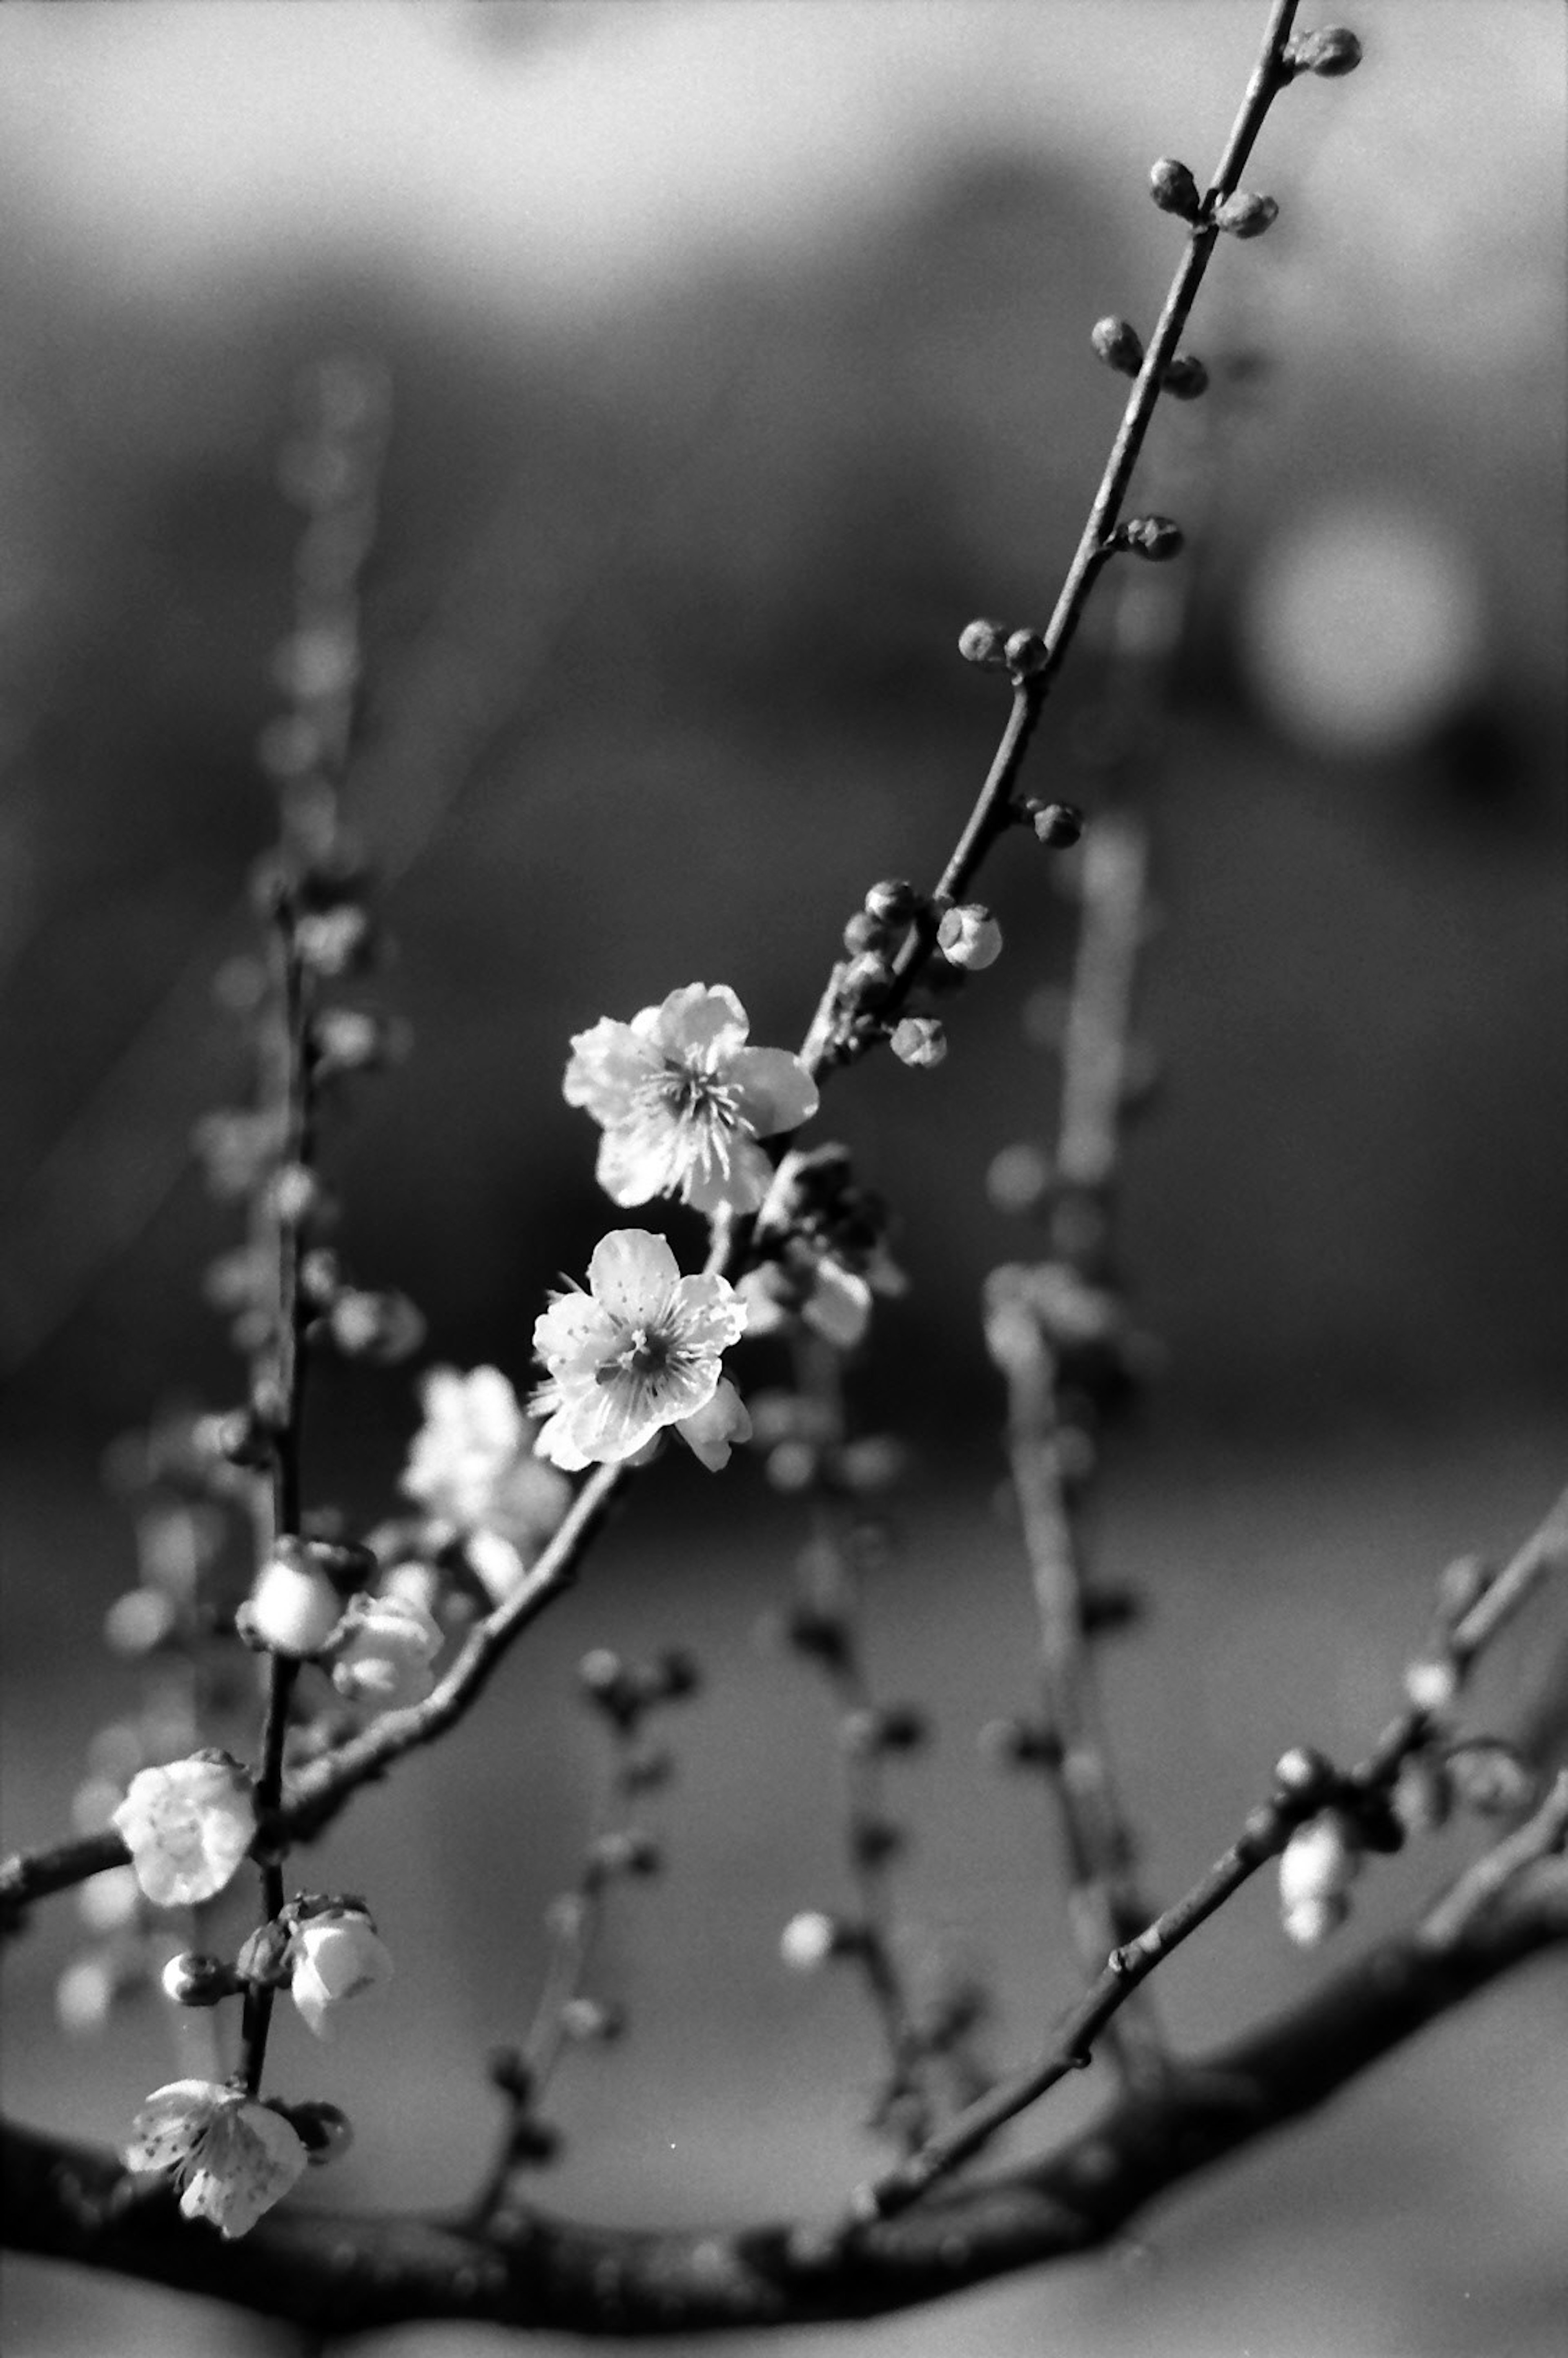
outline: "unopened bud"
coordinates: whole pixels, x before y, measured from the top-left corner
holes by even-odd
[[[1286,53],[1285,64],[1294,72],[1307,71],[1327,78],[1336,78],[1353,71],[1362,59],[1362,45],[1355,33],[1345,27],[1334,26],[1300,35],[1292,41]]]
[[[1117,537],[1119,544],[1151,562],[1167,561],[1179,554],[1184,545],[1184,535],[1179,526],[1171,519],[1160,516],[1143,516],[1128,520],[1120,528]]]
[[[162,1970],[161,1984],[166,1996],[175,2003],[189,2006],[210,2007],[233,1993],[237,1985],[233,1971],[221,1960],[209,1955],[186,1952],[172,1957]]]
[[[1310,1746],[1295,1746],[1282,1755],[1276,1764],[1274,1773],[1276,1787],[1281,1795],[1298,1804],[1307,1803],[1321,1796],[1325,1796],[1336,1781],[1336,1773],[1332,1764],[1324,1754]]]
[[[376,1365],[395,1365],[414,1355],[424,1340],[427,1324],[416,1305],[400,1293],[347,1290],[337,1295],[329,1312],[328,1324],[333,1344],[345,1357],[362,1359]]]
[[[1162,211],[1175,214],[1190,222],[1197,217],[1201,201],[1196,183],[1189,168],[1176,159],[1164,157],[1155,162],[1150,172],[1150,189],[1153,201]]]
[[[344,1602],[325,1570],[302,1548],[277,1552],[258,1574],[245,1612],[246,1632],[251,1641],[276,1654],[298,1660],[321,1653],[341,1618]]]
[[[892,983],[892,968],[883,956],[869,951],[853,957],[845,972],[841,986],[841,998],[847,1004],[869,1003],[884,995]]]
[[[1031,677],[1044,666],[1048,653],[1045,639],[1040,632],[1028,628],[1021,628],[1011,633],[1006,644],[1005,655],[1009,668],[1018,678]]]
[[[1441,1717],[1451,1711],[1458,1696],[1460,1682],[1457,1670],[1453,1662],[1444,1659],[1430,1659],[1413,1663],[1407,1670],[1404,1682],[1407,1698],[1412,1707],[1429,1717]]]
[[[800,1912],[786,1924],[780,1940],[780,1951],[784,1963],[793,1971],[806,1973],[815,1971],[836,1955],[842,1953],[848,1944],[844,1927],[834,1918],[817,1909]]]
[[[1268,196],[1250,191],[1238,190],[1223,201],[1215,211],[1213,220],[1218,229],[1245,241],[1265,233],[1278,217],[1279,208],[1276,200]]]
[[[941,1063],[946,1055],[948,1043],[943,1024],[937,1019],[926,1017],[903,1017],[894,1028],[890,1042],[893,1055],[906,1065],[919,1069],[930,1068]]]
[[[292,2125],[305,2147],[311,2163],[319,2167],[341,2156],[351,2145],[353,2133],[351,2123],[339,2107],[322,2101],[309,2100],[287,2106],[273,2106]]]
[[[1497,1739],[1478,1738],[1453,1747],[1445,1758],[1454,1800],[1476,1814],[1487,1817],[1511,1815],[1528,1809],[1537,1794],[1537,1779],[1528,1767],[1509,1746]]]
[[[885,879],[873,885],[865,895],[864,909],[866,914],[880,923],[890,925],[905,925],[914,917],[923,903],[923,897],[912,883],[903,879]]]
[[[852,958],[869,951],[875,952],[885,950],[889,944],[890,929],[886,923],[862,909],[849,919],[844,929],[842,946]]]
[[[625,2017],[620,2010],[590,1998],[579,1996],[567,1999],[560,2010],[559,2019],[561,2030],[567,2039],[579,2044],[608,2043],[621,2036],[625,2027]]]
[[[1209,382],[1207,371],[1203,362],[1194,354],[1178,354],[1167,364],[1162,378],[1162,388],[1179,400],[1197,399],[1206,389]]]
[[[1119,317],[1108,316],[1098,320],[1091,331],[1091,344],[1097,355],[1112,369],[1130,377],[1136,377],[1143,362],[1143,348],[1141,341],[1130,322]]]
[[[1314,1945],[1348,1913],[1348,1890],[1361,1868],[1361,1847],[1354,1829],[1341,1812],[1327,1809],[1295,1831],[1286,1844],[1280,1859],[1279,1877],[1281,1909],[1287,1933],[1302,1945]]]
[[[1002,935],[996,919],[981,904],[962,904],[948,910],[941,919],[937,934],[937,947],[950,965],[967,970],[979,970],[989,967],[1001,955]]]
[[[958,639],[959,651],[965,661],[985,667],[1001,667],[1006,661],[1005,647],[1008,635],[1006,625],[992,620],[978,619],[966,625]]]
[[[324,1010],[315,1017],[311,1028],[311,1042],[319,1073],[323,1078],[331,1074],[373,1070],[385,1059],[388,1038],[386,1026],[381,1019],[362,1010],[341,1007]]]
[[[1084,821],[1082,812],[1076,806],[1066,803],[1033,801],[1026,806],[1037,840],[1048,849],[1067,849],[1076,844],[1082,836]]]

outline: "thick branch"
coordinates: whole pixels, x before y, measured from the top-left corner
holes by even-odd
[[[5,2133],[3,2187],[7,2239],[22,2252],[110,2269],[334,2332],[438,2318],[599,2334],[668,2334],[869,2317],[921,2303],[1021,2268],[1081,2254],[1106,2242],[1176,2184],[1316,2106],[1433,2020],[1552,1944],[1568,1942],[1568,1879],[1553,1862],[1520,1879],[1453,1943],[1433,1944],[1422,1928],[1379,1944],[1304,2001],[1146,2094],[1126,2096],[1088,2130],[1046,2158],[992,2180],[931,2200],[901,2217],[847,2229],[773,2225],[741,2231],[648,2233],[588,2228],[541,2217],[518,2217],[507,2244],[421,2217],[354,2218],[285,2206],[234,2244],[181,2220],[169,2196],[127,2205],[125,2175],[110,2155],[18,2129]]]

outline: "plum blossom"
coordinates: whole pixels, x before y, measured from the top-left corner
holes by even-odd
[[[589,1263],[589,1290],[556,1294],[535,1325],[534,1343],[549,1378],[535,1404],[548,1412],[536,1443],[541,1455],[566,1470],[633,1458],[666,1426],[673,1426],[712,1470],[723,1466],[732,1444],[750,1435],[750,1421],[738,1395],[720,1371],[721,1354],[745,1329],[747,1308],[726,1280],[715,1273],[684,1276],[667,1242],[647,1231],[623,1228],[602,1238]]]
[[[180,2210],[187,2219],[205,2218],[228,2240],[243,2235],[291,2189],[308,2165],[308,2149],[291,2125],[272,2108],[227,2086],[190,2078],[167,2084],[150,2095],[136,2115],[124,2161],[131,2171],[170,2173],[181,2190]]]
[[[247,1771],[225,1753],[208,1749],[164,1766],[144,1768],[135,1775],[111,1822],[125,1841],[138,1884],[146,1898],[161,1908],[192,1905],[211,1898],[225,1887],[251,1846],[256,1825],[253,1780]]]
[[[442,1642],[442,1630],[427,1608],[414,1597],[394,1593],[356,1598],[350,1606],[332,1663],[332,1682],[348,1699],[384,1709],[403,1708],[422,1702],[434,1684],[433,1660]]]
[[[340,2005],[384,1983],[393,1973],[392,1960],[366,1909],[348,1903],[330,1902],[297,1923],[290,1946],[290,1995],[302,2018],[317,2037],[329,2039],[333,2034],[332,2014]]]
[[[616,1205],[627,1207],[673,1194],[702,1213],[756,1211],[768,1191],[773,1171],[757,1140],[797,1128],[816,1111],[817,1090],[801,1060],[789,1051],[748,1046],[749,1018],[732,990],[695,983],[641,1011],[630,1023],[605,1019],[573,1039],[563,1087],[568,1103],[586,1109],[604,1130],[596,1169],[599,1182]]]
[[[509,1593],[558,1522],[569,1500],[569,1487],[534,1454],[534,1434],[527,1416],[504,1374],[486,1365],[463,1374],[446,1367],[428,1372],[420,1387],[426,1422],[415,1438],[400,1487],[424,1507],[430,1520],[434,1545],[459,1538],[474,1570],[494,1600]]]

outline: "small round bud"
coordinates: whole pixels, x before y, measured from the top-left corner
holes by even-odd
[[[319,1076],[323,1077],[341,1073],[373,1070],[384,1061],[388,1042],[387,1027],[381,1019],[362,1010],[339,1006],[320,1011],[312,1021],[310,1040]]]
[[[1286,63],[1293,72],[1308,71],[1327,78],[1336,78],[1353,71],[1362,59],[1362,45],[1355,33],[1346,27],[1335,26],[1296,36],[1286,52]]]
[[[1295,1746],[1283,1754],[1275,1765],[1274,1777],[1279,1795],[1298,1804],[1308,1803],[1326,1795],[1336,1780],[1333,1765],[1323,1753],[1308,1746]]]
[[[944,1026],[937,1019],[927,1017],[903,1017],[894,1028],[890,1042],[893,1055],[911,1068],[926,1069],[940,1064],[946,1056],[948,1044]]]
[[[1407,1698],[1412,1708],[1432,1718],[1441,1717],[1451,1711],[1458,1696],[1460,1681],[1456,1667],[1450,1661],[1440,1658],[1412,1663],[1406,1671],[1404,1683]]]
[[[886,924],[864,910],[852,914],[844,927],[843,946],[851,958],[868,952],[884,951],[889,945],[890,929]]]
[[[903,925],[912,921],[924,903],[924,897],[910,882],[903,879],[885,879],[873,885],[865,895],[864,912],[870,917],[883,925]]]
[[[1100,319],[1091,331],[1091,344],[1097,355],[1110,368],[1130,377],[1136,377],[1142,364],[1143,348],[1141,341],[1130,322],[1113,315]]]
[[[311,1561],[308,1549],[276,1552],[259,1574],[249,1599],[246,1619],[250,1639],[269,1651],[288,1659],[303,1660],[323,1651],[342,1617],[343,1602],[332,1580],[319,1564]]]
[[[844,1928],[832,1917],[819,1910],[807,1910],[792,1917],[780,1937],[780,1951],[784,1963],[794,1972],[807,1973],[814,1971],[842,1952],[846,1944]]]
[[[1151,562],[1167,561],[1179,554],[1184,545],[1184,535],[1179,526],[1171,519],[1159,516],[1143,516],[1130,519],[1122,525],[1117,536],[1119,544]]]
[[[1238,190],[1226,200],[1216,209],[1213,217],[1216,227],[1244,241],[1265,233],[1278,217],[1279,208],[1276,200],[1268,196],[1250,191]]]
[[[1026,806],[1037,840],[1048,849],[1067,849],[1076,844],[1082,836],[1084,822],[1082,811],[1067,803],[1033,801]]]
[[[1001,955],[1002,935],[996,919],[981,904],[962,904],[947,910],[939,923],[936,946],[950,965],[967,970],[979,970],[989,967]]]
[[[840,994],[843,1001],[849,1004],[867,1004],[883,996],[892,983],[892,968],[886,957],[869,950],[853,957],[843,977]]]
[[[273,1175],[269,1189],[269,1201],[276,1217],[286,1226],[296,1226],[307,1217],[317,1203],[320,1190],[316,1174],[301,1163],[282,1165]]]
[[[184,1952],[172,1957],[163,1968],[160,1984],[167,1996],[175,2003],[189,2006],[211,2007],[235,1992],[236,1983],[232,1970],[220,1960],[210,1955]]]
[[[1000,667],[1005,662],[1006,625],[992,620],[978,619],[966,625],[958,639],[959,651],[965,661],[985,667]]]
[[[382,1366],[395,1365],[413,1356],[425,1338],[426,1322],[416,1305],[402,1293],[345,1290],[334,1298],[327,1319],[333,1346],[345,1357]]]
[[[1008,666],[1016,678],[1028,678],[1044,667],[1047,654],[1046,642],[1040,632],[1027,628],[1022,628],[1011,633],[1006,644],[1005,655]]]
[[[1191,222],[1198,216],[1201,200],[1196,183],[1189,168],[1174,158],[1162,157],[1152,166],[1150,175],[1150,189],[1153,201],[1162,210]]]
[[[608,2043],[621,2036],[625,2027],[625,2017],[620,2010],[586,1996],[578,1996],[568,1999],[560,2009],[559,2023],[566,2039],[579,2044]]]
[[[242,1945],[234,1965],[235,1979],[272,1987],[279,1986],[290,1978],[294,1925],[275,1918],[256,1929]]]
[[[293,2127],[306,2147],[310,2162],[320,2167],[344,2153],[351,2144],[353,2132],[348,2118],[338,2106],[322,2101],[310,2100],[286,2106],[274,2106]]]
[[[1207,371],[1203,362],[1193,354],[1181,353],[1173,358],[1164,370],[1162,379],[1162,388],[1177,399],[1193,400],[1201,396],[1207,388],[1209,381]]]
[[[1391,1807],[1408,1834],[1428,1835],[1440,1830],[1449,1820],[1454,1797],[1444,1766],[1426,1750],[1409,1756],[1400,1767],[1391,1796]]]

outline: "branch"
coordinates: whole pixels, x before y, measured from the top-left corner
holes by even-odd
[[[420,2319],[466,2320],[524,2329],[654,2336],[869,2318],[935,2299],[1032,2266],[1083,2255],[1118,2236],[1137,2215],[1179,2183],[1317,2106],[1424,2027],[1552,1945],[1568,1942],[1568,1879],[1557,1863],[1515,1877],[1495,1905],[1435,1940],[1428,1925],[1381,1942],[1303,2002],[1173,2076],[1157,2093],[1126,2095],[1088,2129],[1049,2156],[986,2183],[940,2196],[903,2217],[848,2227],[773,2224],[744,2230],[643,2232],[594,2228],[522,2212],[507,2213],[505,2236],[469,2234],[436,2217],[362,2217],[284,2207],[232,2244],[181,2219],[168,2196],[135,2201],[121,2166],[106,2153],[19,2128],[5,2131],[3,2193],[7,2238],[17,2251],[116,2271],[330,2332],[360,2332]]]

